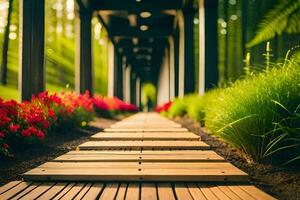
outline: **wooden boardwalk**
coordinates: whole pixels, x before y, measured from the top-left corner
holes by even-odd
[[[24,180],[11,182],[0,188],[0,199],[97,199],[112,200],[116,199],[141,200],[188,200],[207,199],[226,200],[245,199],[249,200],[274,199],[274,198],[248,183],[248,175],[230,163],[210,149],[209,145],[201,141],[199,136],[195,135],[179,125],[154,113],[147,114],[139,113],[113,125],[109,128],[92,136],[91,140],[78,146],[77,150],[69,152],[57,158],[23,174]]]

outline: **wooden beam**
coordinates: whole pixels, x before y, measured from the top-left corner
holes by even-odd
[[[204,4],[205,0],[199,0],[199,42],[199,62],[198,87],[198,93],[199,95],[203,95],[205,91],[205,6]]]
[[[20,51],[19,72],[19,89],[21,93],[21,100],[29,100],[33,94],[35,95],[41,92],[45,89],[45,70],[44,66],[45,56],[44,47],[45,49],[44,39],[45,27],[44,29],[45,21],[45,0],[20,0],[19,6],[20,8],[20,37],[19,44]]]
[[[217,7],[218,1],[216,0],[205,0],[205,11],[206,9],[205,16],[205,52],[207,52],[205,55],[205,90],[207,90],[218,85],[218,52],[217,47],[218,47],[217,18]]]
[[[122,0],[121,4],[119,0],[96,0],[98,1],[94,1],[93,8],[96,10],[126,10],[130,12],[134,12],[143,11],[147,10],[147,11],[168,10],[176,10],[182,8],[182,1],[180,0],[173,0],[153,1],[144,1],[138,2],[130,0]]]
[[[132,69],[130,77],[130,89],[131,93],[130,97],[130,101],[132,104],[136,104],[136,74]]]
[[[76,90],[78,93],[82,93],[86,91],[87,90],[91,92],[92,93],[92,52],[91,29],[91,25],[92,11],[90,10],[81,10],[77,13],[76,26],[76,57],[76,70],[75,74]]]
[[[173,37],[169,37],[168,42],[169,40],[169,78],[170,94],[170,100],[173,100],[175,97],[175,66],[174,43],[174,39]]]
[[[143,31],[139,30],[139,27],[132,27],[126,26],[122,27],[119,26],[115,27],[110,27],[110,31],[111,36],[115,37],[124,38],[130,38],[134,37],[145,38],[164,38],[169,37],[172,33],[172,27],[149,27],[149,30],[145,31]]]
[[[178,65],[178,97],[183,97],[184,95],[184,82],[185,72],[184,68],[185,62],[185,40],[184,21],[184,17],[182,11],[179,11],[178,14],[178,26],[179,30],[178,47],[179,56]]]
[[[123,97],[123,89],[122,91],[123,86],[122,65],[122,58],[120,54],[119,54],[117,49],[115,46],[114,51],[115,66],[114,81],[114,96],[119,97],[117,98],[122,99]]]
[[[194,26],[193,22],[194,18],[194,13],[192,9],[188,9],[190,10],[185,10],[183,14],[184,14],[184,95],[189,94],[194,92],[195,88],[195,78],[194,53]]]
[[[108,97],[114,97],[114,93],[115,75],[115,53],[114,48],[115,50],[114,44],[113,46],[112,42],[109,42],[108,47],[109,53],[108,53],[109,58],[108,67]]]

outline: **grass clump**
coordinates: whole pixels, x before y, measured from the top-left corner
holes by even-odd
[[[202,96],[194,94],[174,101],[165,115],[169,117],[174,117],[186,115],[206,126],[212,134],[215,134],[236,148],[246,153],[248,158],[257,161],[266,163],[279,164],[300,163],[300,61],[294,58],[294,61],[286,61],[285,64],[275,64],[272,69],[249,76],[245,79],[237,81],[226,88],[220,88],[209,91]]]
[[[206,127],[235,147],[240,149],[252,157],[256,161],[276,163],[285,163],[295,161],[300,159],[300,101],[300,64],[295,62],[291,62],[283,66],[278,65],[271,70],[237,82],[222,91],[217,98],[212,101],[210,107],[206,112]]]

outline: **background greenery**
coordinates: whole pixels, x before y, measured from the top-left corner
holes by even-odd
[[[46,45],[45,50],[46,56],[45,60],[46,74],[46,89],[52,91],[70,90],[74,89],[75,54],[75,23],[74,0],[47,0],[45,3],[45,31]],[[94,84],[95,92],[106,95],[107,94],[108,60],[108,40],[106,31],[96,17],[92,19],[93,38],[92,36],[93,50],[93,66]],[[9,40],[7,86],[0,85],[0,97],[7,99],[19,99],[18,88],[18,38],[19,10],[18,0],[13,0]],[[6,24],[7,16],[8,0],[0,0],[0,51],[2,55],[3,41],[4,32]],[[0,56],[0,63],[2,63],[2,56]]]
[[[299,24],[300,16],[299,8],[300,4],[299,0],[218,0],[218,53],[219,83],[222,86],[227,85],[241,77],[245,76],[244,66],[245,66],[247,52],[250,56],[250,65],[253,71],[260,71],[265,68],[265,50],[267,41],[270,41],[270,62],[281,62],[285,57],[288,50],[293,48],[299,44],[300,38],[300,28]]]

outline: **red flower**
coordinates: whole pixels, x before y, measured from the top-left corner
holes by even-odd
[[[52,118],[55,118],[55,112],[51,109],[49,109],[48,112],[48,116]]]
[[[3,143],[3,148],[8,149],[9,147],[9,145],[5,143],[4,145]]]
[[[49,121],[44,121],[43,123],[43,127],[44,129],[48,129],[48,128],[50,125]]]
[[[5,136],[6,135],[2,132],[0,132],[0,138],[4,138]]]
[[[171,100],[170,102],[168,102],[164,104],[161,106],[157,106],[155,109],[155,111],[161,113],[159,112],[164,112],[168,111],[172,104]]]
[[[22,129],[21,136],[23,136],[29,138],[30,136],[31,135],[29,130],[28,129],[24,129],[23,131]]]
[[[9,127],[9,131],[13,133],[15,133],[19,130],[20,126],[21,125],[10,125]]]
[[[45,134],[41,131],[39,129],[35,134],[38,139],[44,139]]]

